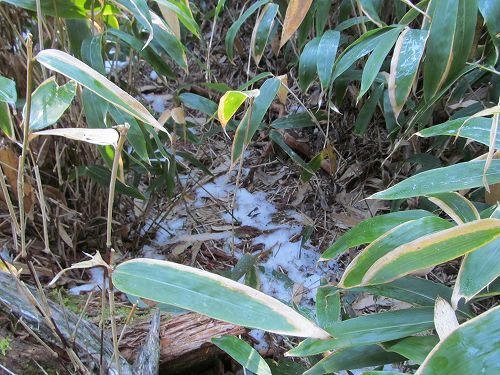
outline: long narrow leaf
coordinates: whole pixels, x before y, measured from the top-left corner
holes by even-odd
[[[437,373],[450,374],[497,374],[500,370],[500,364],[498,360],[498,350],[500,346],[500,306],[497,306],[460,326],[443,341],[442,341],[432,350],[416,373],[416,375],[433,375]]]
[[[392,251],[375,262],[366,273],[361,284],[368,285],[386,283],[415,271],[431,267],[451,260],[476,250],[500,237],[500,219],[484,219],[465,224],[426,236],[406,244]]]
[[[125,111],[140,120],[162,131],[167,132],[150,113],[146,109],[142,104],[106,78],[79,60],[69,55],[64,52],[52,49],[47,49],[40,52],[35,58],[40,63],[50,69],[60,73],[76,81],[107,101]]]
[[[485,174],[484,169],[485,161],[472,161],[461,163],[446,167],[434,169],[417,174],[384,191],[372,195],[369,199],[383,199],[388,200],[401,199],[425,195],[429,195],[479,187],[483,185],[483,177],[485,175],[490,185],[500,182],[500,160],[493,160],[490,167]]]
[[[121,264],[113,271],[113,284],[120,290],[129,294],[201,313],[217,319],[240,325],[291,336],[325,338],[330,336],[324,331],[295,311],[277,300],[254,289],[231,280],[202,270],[170,262],[147,259],[135,259]]]
[[[371,242],[398,225],[411,220],[417,220],[426,217],[434,216],[430,212],[422,210],[412,210],[408,211],[396,212],[378,216],[365,220],[350,230],[333,243],[322,255],[321,260],[327,260],[337,257],[350,248]]]

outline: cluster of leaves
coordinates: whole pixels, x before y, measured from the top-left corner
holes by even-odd
[[[341,22],[335,30],[323,31],[321,7],[330,2],[307,2],[298,7],[298,2],[290,1],[286,11],[281,42],[282,47],[301,24],[308,32],[315,18],[317,37],[304,44],[299,61],[299,85],[305,92],[317,76],[328,102],[333,91],[337,100],[345,95],[346,81],[360,81],[358,100],[371,91],[358,117],[354,132],[363,135],[377,107],[382,108],[389,134],[419,130],[417,135],[424,138],[440,136],[462,137],[489,147],[489,152],[478,159],[419,173],[382,192],[373,195],[371,199],[400,200],[417,197],[434,205],[431,211],[420,209],[390,213],[367,220],[344,235],[323,254],[323,260],[338,257],[350,248],[368,244],[349,265],[337,286],[321,286],[317,293],[316,322],[306,321],[286,305],[277,305],[259,292],[201,271],[189,270],[172,263],[135,260],[118,266],[114,274],[116,285],[133,294],[192,310],[234,323],[278,333],[308,338],[286,354],[290,356],[308,357],[329,353],[304,374],[325,374],[346,369],[408,361],[420,374],[447,373],[493,373],[500,368],[498,360],[498,324],[500,313],[498,306],[476,316],[470,306],[474,301],[498,294],[498,279],[500,275],[500,212],[497,205],[489,206],[477,200],[494,185],[500,182],[500,164],[494,156],[499,147],[497,136],[499,109],[495,104],[498,99],[498,28],[494,20],[500,13],[500,7],[492,1],[422,1],[403,13],[396,24],[388,26],[378,17],[381,1],[357,1],[364,16]],[[369,293],[406,302],[414,307],[342,320],[342,302],[359,293]],[[433,110],[441,100],[459,101],[465,92],[464,85],[474,86],[486,82],[493,82],[492,94],[486,102],[476,102],[456,112],[448,122],[425,128],[432,120]],[[236,29],[254,12],[263,7],[257,19],[252,40],[268,40],[274,31],[270,20],[277,16],[278,4],[261,1],[253,4],[230,29]],[[271,373],[270,367],[243,343],[233,338],[213,341],[249,369],[259,374]],[[262,95],[258,93],[239,90],[226,93],[219,104],[219,118],[225,126],[246,100],[250,102],[244,120]],[[411,275],[416,272],[428,269],[463,256],[459,273],[453,288]],[[233,146],[233,162],[240,156],[241,145],[249,142],[259,124],[242,127],[238,127]],[[362,25],[366,31],[335,58],[344,36],[339,33],[353,25]],[[474,36],[484,30],[478,23],[478,10],[485,21],[487,33],[481,34],[481,44],[474,44]],[[252,52],[255,62],[259,63],[262,49],[252,42]],[[229,32],[225,42],[231,59],[234,32]],[[137,285],[129,281],[147,272],[155,272]],[[204,289],[203,304],[189,294]],[[272,89],[266,87],[266,94],[277,95],[280,83],[276,82]],[[153,292],[155,284],[159,290],[179,291],[168,296]],[[361,71],[357,69],[357,62],[370,55]],[[244,307],[244,313],[235,314],[235,303]],[[181,273],[193,272],[191,277],[181,277]],[[436,334],[420,334],[434,329]],[[297,43],[301,47],[300,29]]]
[[[405,1],[390,3],[393,24],[387,25],[380,16],[390,5],[374,0],[342,1],[336,28],[325,31],[332,1],[278,1],[262,0],[253,2],[225,34],[228,60],[234,60],[234,41],[243,23],[259,10],[251,41],[251,54],[257,66],[279,27],[278,17],[284,15],[279,46],[288,57],[295,48],[301,51],[298,61],[299,87],[305,93],[318,76],[328,109],[341,104],[349,83],[360,81],[358,99],[368,95],[355,123],[355,133],[363,135],[377,108],[381,108],[389,136],[407,136],[416,130],[421,138],[441,136],[460,137],[488,146],[489,151],[478,159],[419,173],[375,195],[370,198],[398,201],[415,198],[434,204],[432,211],[420,209],[394,212],[367,220],[344,235],[323,254],[323,260],[338,257],[348,249],[369,243],[348,266],[338,286],[324,285],[318,291],[315,322],[285,304],[247,286],[207,272],[174,263],[141,259],[124,262],[112,270],[113,285],[127,294],[194,311],[229,322],[280,334],[307,338],[287,354],[291,356],[312,357],[322,353],[329,353],[304,373],[309,375],[410,360],[419,374],[446,373],[494,373],[500,366],[498,359],[500,310],[498,306],[476,316],[470,306],[475,300],[497,294],[500,271],[500,215],[498,206],[477,202],[482,194],[500,181],[500,161],[495,158],[498,147],[498,71],[500,3],[494,0],[424,0],[415,5]],[[119,135],[112,125],[129,123],[127,138],[132,148],[123,154],[139,172],[153,172],[172,193],[177,164],[174,153],[164,145],[173,137],[184,137],[195,143],[202,142],[184,128],[192,126],[176,115],[161,125],[142,104],[105,77],[104,53],[117,44],[134,51],[166,79],[176,78],[175,69],[187,70],[186,48],[182,43],[181,29],[201,39],[200,29],[188,2],[180,0],[155,0],[162,17],[152,11],[145,0],[113,0],[90,10],[91,2],[80,0],[43,2],[38,10],[36,0],[2,0],[33,12],[65,18],[72,55],[56,49],[43,49],[33,60],[71,80],[60,87],[52,77],[40,84],[22,114],[29,123],[29,140],[42,135],[56,135],[97,144],[108,168],[117,157]],[[236,90],[225,90],[219,104],[191,93],[179,94],[181,104],[219,119],[224,128],[235,130],[231,161],[236,164],[260,127],[273,100],[286,98],[286,78],[263,73]],[[341,303],[360,292],[393,298],[411,304],[411,308],[345,319]],[[319,125],[317,116],[309,111],[275,121],[270,127],[270,138],[310,175],[318,169],[322,156],[306,164],[284,141],[280,129]],[[213,341],[245,367],[258,374],[268,374],[278,365],[262,360],[257,352],[239,339],[226,337]],[[448,122],[429,127],[435,108],[444,101],[459,103],[468,89],[490,81],[492,93],[486,101],[477,101],[455,112]],[[410,275],[464,256],[453,288]],[[16,138],[9,105],[17,103],[14,81],[0,77],[0,125],[6,136]],[[82,88],[81,97],[88,128],[51,129],[72,102],[79,84]],[[111,171],[101,166],[86,166],[77,171],[109,186]],[[121,181],[116,190],[141,198],[141,193]],[[357,27],[363,33],[352,42],[349,28]],[[219,0],[214,10],[214,23],[225,3]],[[191,154],[182,155],[197,167],[204,168]],[[349,19],[354,2],[362,15]],[[242,119],[235,122],[234,117],[245,103]],[[265,78],[259,90],[251,90],[252,85]],[[437,335],[415,335],[435,328]],[[163,57],[177,65],[173,69]],[[478,23],[480,13],[485,25]]]

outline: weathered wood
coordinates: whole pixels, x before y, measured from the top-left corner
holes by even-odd
[[[78,324],[79,317],[75,314],[52,301],[48,300],[51,315],[65,341],[70,345],[83,363],[88,366],[90,371],[95,371],[100,358],[101,347],[100,330],[93,324],[82,319]],[[64,346],[60,338],[56,336],[44,318],[26,298],[24,293],[13,276],[4,272],[0,272],[0,312],[10,315],[17,319],[21,319],[47,344],[59,348],[62,353]],[[103,343],[103,357],[106,363],[112,363],[113,349],[110,339],[106,336]],[[132,369],[125,359],[121,357],[122,375],[132,374]],[[26,286],[37,300],[41,300],[38,292],[30,286]]]
[[[160,353],[160,321],[161,315],[158,309],[154,313],[150,323],[149,331],[140,350],[136,360],[133,366],[133,370],[135,374],[147,374],[156,375],[159,373]]]
[[[163,364],[173,361],[187,354],[195,351],[203,347],[212,346],[211,341],[211,337],[219,337],[225,335],[240,335],[246,332],[245,328],[237,326],[210,318],[196,313],[188,313],[170,318],[166,316],[161,317],[160,340],[161,346],[160,357],[160,363]],[[123,356],[130,361],[134,359],[137,355],[137,349],[142,341],[143,342],[148,330],[148,322],[133,325],[127,329],[120,345],[120,350]]]

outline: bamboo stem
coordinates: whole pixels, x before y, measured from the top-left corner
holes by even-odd
[[[29,127],[32,97],[31,99],[33,80],[33,43],[31,34],[29,34],[27,41],[27,72],[26,107],[25,117],[23,125],[23,137],[21,158],[19,159],[18,176],[18,198],[20,222],[21,248],[21,255],[24,259],[27,255],[26,250],[26,227],[24,207],[24,202],[25,192],[24,188],[25,182],[24,178],[25,172],[25,166],[29,145]]]

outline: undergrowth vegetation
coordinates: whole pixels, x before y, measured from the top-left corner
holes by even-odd
[[[213,337],[212,342],[248,370],[257,374],[325,374],[370,367],[365,374],[495,374],[500,372],[500,308],[495,298],[500,292],[500,170],[499,103],[500,2],[495,0],[393,0],[275,0],[213,2],[178,0],[1,0],[0,101],[2,214],[9,225],[1,224],[15,259],[2,255],[0,269],[50,329],[58,353],[64,353],[65,369],[72,373],[150,373],[127,364],[118,350],[122,334],[114,315],[127,315],[127,308],[114,306],[118,293],[134,303],[126,323],[141,304],[192,311],[239,326],[297,338],[293,348],[270,359],[236,336]],[[327,175],[334,182],[343,166],[349,167],[352,148],[372,145],[365,157],[376,183],[363,183],[361,200],[382,201],[385,212],[363,221],[336,237],[322,252],[320,262],[349,259],[341,275],[334,275],[317,288],[314,311],[306,311],[293,301],[281,301],[258,290],[254,265],[239,264],[238,278],[164,260],[133,258],[123,249],[125,242],[140,244],[142,222],[117,226],[138,211],[144,221],[160,198],[172,202],[185,195],[182,178],[214,177],[210,164],[199,155],[215,139],[223,139],[230,153],[229,171],[237,175],[237,188],[250,150],[263,140],[273,147],[258,163],[274,158],[291,161],[303,185]],[[62,321],[55,321],[43,289],[67,282],[68,274],[97,267],[104,270],[98,317],[101,333],[109,320],[110,351],[103,350],[103,333],[100,352],[82,353],[65,334]],[[173,107],[153,114],[141,93],[148,91],[140,78],[149,75],[171,92]],[[361,295],[400,301],[397,309],[378,308],[356,317],[350,306]],[[43,257],[54,265],[50,273],[41,275],[38,267]],[[308,133],[311,148],[290,135]],[[69,309],[76,313],[90,302],[83,300]],[[375,367],[400,363],[389,372]],[[442,279],[428,277],[439,268]],[[39,252],[34,245],[36,237],[42,240]],[[232,230],[241,225],[233,215]],[[383,159],[374,167],[370,157]],[[227,81],[216,79],[221,69]],[[0,293],[0,305],[9,300]],[[223,45],[224,55],[214,53]],[[0,347],[3,356],[10,345]]]

